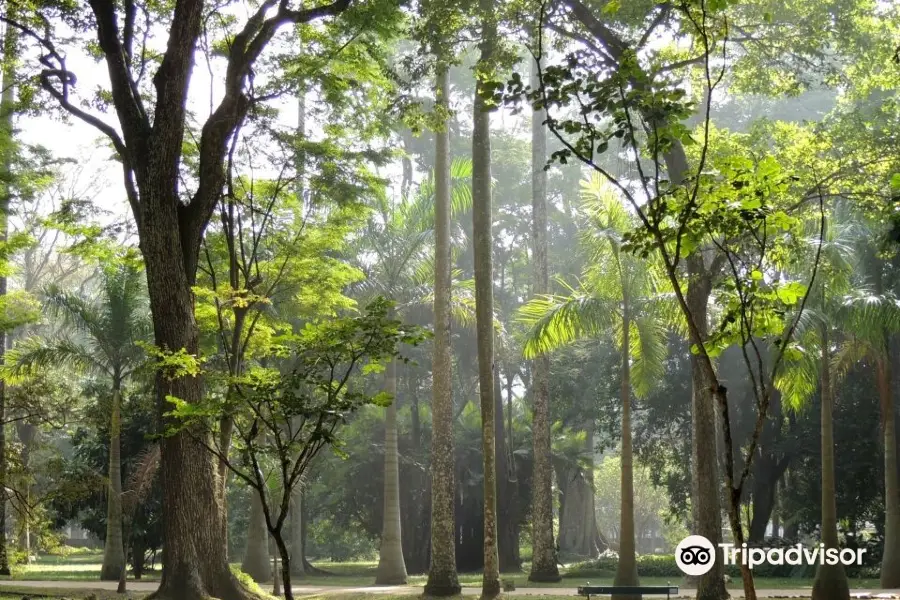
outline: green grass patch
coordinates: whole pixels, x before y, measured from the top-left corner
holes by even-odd
[[[96,552],[89,553],[80,553],[67,556],[51,555],[39,555],[34,563],[16,565],[12,566],[12,576],[7,579],[18,580],[41,581],[85,581],[98,580],[102,565],[102,553]],[[141,581],[157,581],[162,573],[158,570],[152,571],[146,568]],[[129,581],[134,580],[130,576]]]

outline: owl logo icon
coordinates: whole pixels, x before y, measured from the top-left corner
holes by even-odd
[[[715,564],[716,554],[714,545],[706,538],[698,535],[692,535],[682,540],[676,548],[675,553],[676,564],[684,574],[691,576],[698,576],[709,572]]]

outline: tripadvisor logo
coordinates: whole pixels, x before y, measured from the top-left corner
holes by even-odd
[[[810,549],[800,543],[787,548],[748,548],[746,542],[738,549],[732,544],[718,544],[723,551],[723,561],[725,565],[741,564],[746,565],[751,569],[762,564],[781,565],[828,565],[833,566],[840,563],[845,566],[856,565],[862,565],[866,549],[836,548],[825,548],[824,543]]]
[[[729,543],[720,543],[724,565],[745,565],[752,569],[763,564],[778,565],[846,565],[862,565],[866,549],[836,548],[825,548],[824,543],[810,549],[799,543],[787,548],[749,548],[745,542],[740,548]],[[675,553],[676,564],[683,573],[690,576],[698,576],[709,572],[715,564],[717,553],[713,544],[703,536],[692,535],[681,541],[676,548]]]

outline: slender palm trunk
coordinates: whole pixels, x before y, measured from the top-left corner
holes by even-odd
[[[450,174],[449,131],[446,124],[436,134],[435,175],[435,277],[434,310],[435,323],[432,377],[432,452],[431,463],[432,491],[431,560],[425,594],[432,596],[450,596],[459,594],[461,589],[456,569],[455,542],[455,490],[453,424],[453,407],[451,381],[450,314],[451,271],[450,236]],[[436,105],[446,112],[449,98],[448,65],[439,56],[436,86]]]
[[[384,486],[383,511],[383,525],[378,568],[375,583],[379,585],[399,585],[407,583],[407,572],[404,560],[402,545],[398,439],[397,430],[397,380],[396,363],[392,360],[386,368],[385,391],[392,395],[393,401],[385,410]]]
[[[555,582],[561,579],[558,568],[556,544],[554,540],[552,482],[550,410],[549,385],[550,365],[548,356],[540,356],[534,360],[532,381],[533,409],[532,544],[532,561],[529,582]],[[545,110],[532,112],[532,212],[534,280],[532,296],[549,293],[547,227],[547,177],[544,168],[546,161],[546,135],[543,122],[546,116]],[[536,62],[532,64],[531,78],[533,87],[539,87],[538,66]]]
[[[118,381],[113,384],[110,426],[109,479],[108,505],[106,538],[100,579],[104,581],[119,581],[125,566],[123,531],[122,496],[121,457],[120,441],[121,423],[121,398],[120,385]]]
[[[821,524],[822,540],[826,548],[838,548],[838,543],[833,420],[834,397],[830,369],[831,356],[827,326],[822,327],[822,338],[820,378],[821,402],[821,441],[822,473],[821,496],[822,505]],[[812,591],[812,600],[848,600],[850,596],[849,585],[843,566],[839,563],[835,565],[820,565],[817,570]]]
[[[896,438],[893,396],[889,363],[886,356],[876,361],[879,394],[881,403],[884,444],[885,500],[885,540],[881,573],[881,587],[886,588],[900,588],[900,484],[898,484]]]
[[[3,42],[2,71],[2,95],[0,95],[0,149],[2,156],[0,163],[0,242],[6,242],[8,234],[8,216],[10,205],[11,188],[10,184],[13,143],[14,82],[15,75],[14,62],[16,55],[17,31],[14,27],[7,26]],[[0,490],[5,490],[7,475],[6,434],[6,389],[4,381],[0,381]],[[10,575],[6,538],[6,493],[0,493],[0,575]],[[0,331],[0,365],[4,363],[7,340],[6,331]],[[0,275],[0,297],[5,296],[7,292],[7,279],[5,275]],[[7,2],[7,13],[11,12],[10,6]]]
[[[634,510],[633,461],[631,421],[630,345],[630,333],[631,319],[629,311],[629,300],[626,291],[624,298],[622,346],[622,364],[621,391],[622,415],[621,487],[620,527],[619,544],[619,559],[614,584],[623,586],[639,584],[636,561]],[[640,596],[615,596],[615,598],[639,600]]]
[[[484,95],[484,78],[492,67],[496,29],[493,17],[493,0],[480,0],[479,5],[482,15],[482,30],[481,53],[478,69],[486,72],[477,76],[473,113],[472,182],[473,212],[473,238],[477,344],[481,414],[484,487],[484,563],[482,589],[482,597],[492,597],[500,594],[496,493],[495,400],[494,395],[493,306],[491,162],[490,117]]]

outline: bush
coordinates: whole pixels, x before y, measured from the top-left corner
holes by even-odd
[[[52,549],[47,551],[47,554],[54,556],[64,557],[97,554],[98,550],[93,548],[72,546],[62,544]]]

